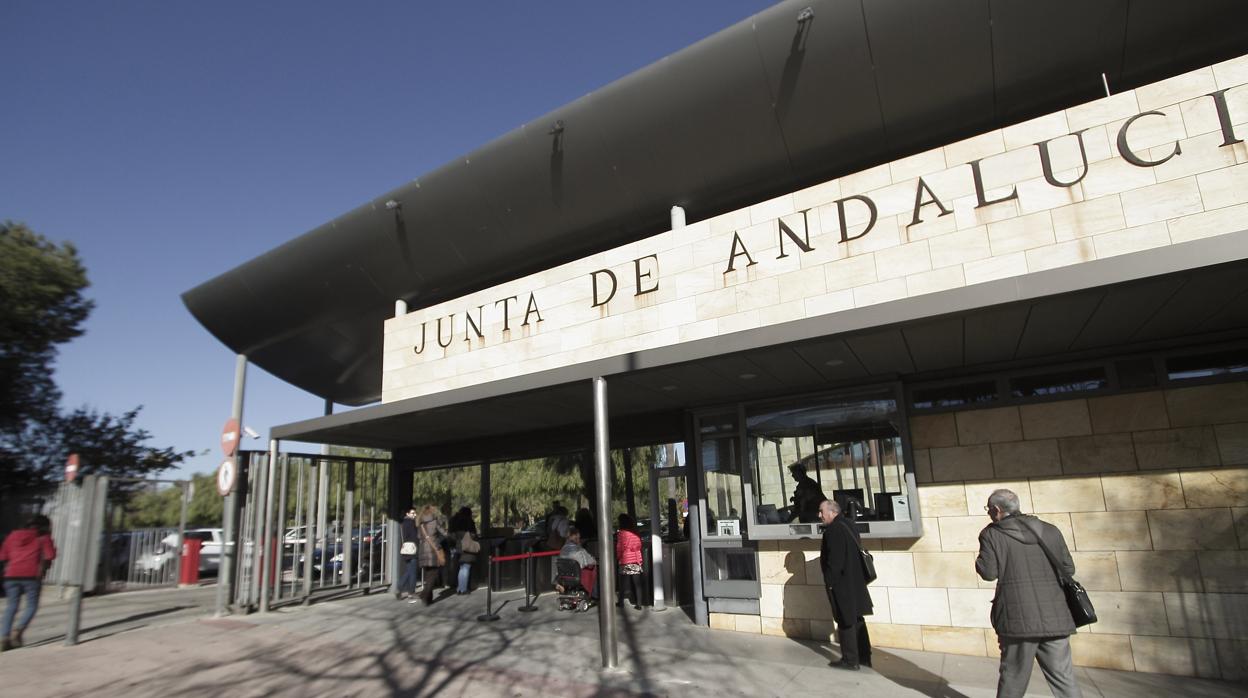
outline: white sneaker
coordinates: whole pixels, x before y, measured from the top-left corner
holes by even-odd
[[[415,604],[420,603],[421,599],[417,596],[414,596],[406,601],[409,604]]]

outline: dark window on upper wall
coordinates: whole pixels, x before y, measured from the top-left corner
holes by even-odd
[[[968,383],[914,389],[912,395],[912,404],[915,410],[933,409],[989,403],[998,400],[997,386],[994,380],[988,380]]]
[[[1010,392],[1014,398],[1040,397],[1096,391],[1108,387],[1109,383],[1104,366],[1093,366],[1035,375],[1013,377],[1009,380]]]
[[[1172,381],[1177,381],[1248,373],[1248,348],[1239,348],[1230,350],[1194,355],[1168,357],[1166,361],[1167,378]]]

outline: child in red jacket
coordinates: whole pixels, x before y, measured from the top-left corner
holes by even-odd
[[[642,569],[642,542],[636,527],[636,522],[632,517],[625,513],[619,515],[618,521],[619,525],[615,546],[616,559],[621,577],[620,598],[616,606],[622,606],[625,592],[630,596],[634,609],[640,610]]]
[[[8,535],[0,546],[0,560],[6,563],[4,574],[4,585],[7,601],[0,638],[0,651],[22,646],[22,633],[37,612],[42,577],[57,554],[50,532],[50,520],[44,515],[34,515],[25,528],[15,530]],[[15,628],[13,622],[19,608],[22,595],[26,597],[26,607]]]

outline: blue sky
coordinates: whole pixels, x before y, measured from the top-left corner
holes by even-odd
[[[68,408],[85,405],[115,414],[143,404],[139,424],[153,434],[150,444],[205,452],[176,474],[213,471],[221,459],[218,434],[230,410],[235,357],[192,318],[180,301],[180,293],[486,143],[497,136],[774,4],[764,0],[702,0],[698,2],[291,2],[61,2],[6,0],[0,6],[0,219],[20,221],[53,240],[73,242],[86,265],[96,306],[84,336],[61,348],[55,371]],[[265,439],[247,444],[263,449],[271,426],[321,415],[324,401],[251,367],[243,419]]]

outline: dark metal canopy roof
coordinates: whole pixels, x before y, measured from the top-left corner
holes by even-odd
[[[1226,0],[1195,2],[1148,0],[1019,2],[1015,0],[789,0],[525,125],[459,159],[183,294],[191,313],[224,344],[289,383],[339,403],[355,406],[380,399],[382,323],[400,297],[415,309],[664,231],[670,205],[683,205],[694,220],[1101,96],[1103,72],[1112,90],[1121,91],[1248,52],[1248,3]],[[813,20],[798,22],[799,12],[813,7]]]

